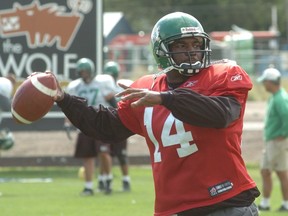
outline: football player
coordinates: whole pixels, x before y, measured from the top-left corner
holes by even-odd
[[[130,191],[131,188],[130,183],[129,169],[128,165],[127,144],[127,140],[120,141],[122,142],[112,144],[111,146],[111,150],[112,156],[116,156],[119,162],[121,168],[122,176],[122,187],[123,191]],[[117,63],[113,61],[108,61],[104,66],[104,74],[108,74],[112,76],[114,79],[116,86],[116,91],[117,93],[122,91],[123,89],[117,84],[118,82],[123,83],[124,83],[129,86],[131,85],[133,81],[125,79],[126,80],[122,79],[118,80],[119,77],[120,67]]]
[[[2,119],[1,116],[1,111],[10,111],[11,107],[11,99],[13,91],[14,86],[16,82],[16,79],[14,74],[10,73],[6,76],[8,77],[0,77],[0,124]]]
[[[14,137],[12,133],[8,128],[5,128],[0,130],[0,150],[7,150],[11,149],[14,145]]]
[[[79,78],[69,83],[67,87],[67,91],[72,95],[85,98],[88,104],[92,106],[96,106],[100,104],[104,104],[107,106],[111,106],[116,107],[115,92],[115,85],[113,79],[110,75],[98,75],[96,76],[94,63],[90,59],[86,58],[83,58],[77,61],[76,71],[78,74]],[[110,154],[110,144],[103,142],[92,137],[90,137],[80,132],[77,137],[75,153],[75,157],[83,159],[85,186],[84,184],[84,189],[81,194],[85,196],[92,195],[94,194],[93,189],[93,180],[95,165],[95,158],[99,152],[100,159],[103,169],[103,180],[105,183],[105,190],[106,194],[111,193],[112,170],[112,160]],[[65,121],[66,127],[69,125],[69,121]],[[79,115],[83,115],[80,112]]]
[[[153,176],[155,187],[155,216],[162,216],[173,215],[182,216],[205,215],[214,216],[259,215],[254,201],[260,194],[255,183],[249,175],[241,154],[241,139],[243,124],[243,118],[248,92],[252,87],[252,83],[246,72],[233,61],[224,60],[210,63],[210,40],[199,21],[191,15],[180,12],[175,12],[162,17],[155,25],[152,31],[151,38],[152,48],[155,60],[162,71],[155,75],[147,75],[137,80],[129,87],[121,85],[125,90],[117,95],[122,97],[117,109],[100,105],[98,108],[85,105],[85,100],[64,93],[59,86],[57,95],[54,99],[74,125],[86,134],[102,140],[117,141],[123,140],[135,133],[144,136],[150,151]]]
[[[10,111],[11,107],[11,99],[13,91],[14,86],[16,83],[16,78],[14,74],[12,73],[7,73],[9,74],[5,77],[0,77],[0,125],[1,127],[1,123],[2,119],[1,113],[6,111]],[[4,129],[0,127],[0,145],[0,150],[7,150],[11,149],[14,145],[14,137],[12,133],[8,128],[4,128]]]

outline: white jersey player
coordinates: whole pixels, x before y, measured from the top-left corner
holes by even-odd
[[[101,104],[105,106],[110,106],[109,102],[109,98],[111,94],[114,95],[116,90],[116,86],[115,86],[113,78],[108,75],[102,74],[94,77],[89,83],[85,82],[86,81],[81,78],[79,78],[69,83],[69,84],[66,89],[66,91],[70,94],[85,98],[87,99],[89,105],[96,106],[100,105]]]
[[[1,113],[4,111],[10,111],[11,107],[11,99],[13,91],[13,88],[15,81],[14,75],[10,74],[6,77],[0,77],[0,122],[1,124],[2,117]]]
[[[8,76],[6,77],[0,77],[0,150],[7,150],[11,149],[14,145],[14,138],[12,132],[7,128],[3,129],[1,128],[2,114],[3,111],[10,111],[11,107],[11,99],[15,82],[15,78],[14,74],[8,74]]]
[[[76,70],[78,74],[79,78],[69,83],[66,90],[69,94],[84,98],[87,100],[88,105],[95,106],[99,106],[100,104],[104,106],[111,106],[116,107],[117,105],[114,95],[115,95],[115,83],[113,79],[110,75],[95,75],[95,69],[94,64],[91,60],[86,58],[82,58],[77,62],[77,66]],[[94,161],[96,156],[98,155],[102,164],[105,164],[104,169],[101,169],[101,171],[105,177],[105,190],[104,192],[108,194],[112,192],[111,186],[112,176],[112,159],[110,155],[110,144],[104,142],[87,136],[80,132],[78,135],[76,143],[76,147],[74,156],[83,160],[85,184],[84,185],[84,189],[80,195],[89,196],[94,194],[93,187],[93,182],[95,162]]]
[[[111,150],[112,155],[117,157],[119,162],[122,174],[122,183],[123,191],[130,191],[130,180],[128,163],[127,146],[127,140],[126,140],[113,144]],[[120,83],[129,86],[133,83],[133,81],[128,79],[118,79],[119,75],[120,69],[119,65],[115,62],[114,61],[110,61],[105,64],[104,69],[104,73],[110,75],[114,78],[114,82],[116,83],[116,92],[118,93],[124,90],[117,84]]]

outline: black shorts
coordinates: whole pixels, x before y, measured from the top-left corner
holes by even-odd
[[[126,157],[127,153],[127,140],[125,140],[120,142],[114,143],[112,143],[111,146],[111,155],[114,156],[121,155],[125,155]]]
[[[101,141],[98,141],[98,152],[101,153],[106,153],[110,154],[111,152],[111,145],[112,144]]]
[[[101,152],[103,148],[100,147],[103,146],[108,146],[110,145],[107,143],[105,143],[99,140],[97,140],[88,136],[87,136],[81,132],[80,132],[77,137],[76,146],[75,150],[74,157],[79,158],[86,158],[95,157],[97,156],[99,152]],[[110,152],[110,148],[109,146],[109,150],[108,152]]]

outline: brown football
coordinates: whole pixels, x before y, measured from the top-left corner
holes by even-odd
[[[34,73],[26,79],[18,88],[12,100],[11,110],[13,117],[17,122],[25,124],[29,124],[40,119],[49,112],[54,103],[52,97],[56,95],[57,91],[57,86],[55,78],[51,73]]]

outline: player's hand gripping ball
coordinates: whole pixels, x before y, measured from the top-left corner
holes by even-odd
[[[57,83],[54,75],[48,72],[43,73],[35,72],[30,75],[19,87],[16,92],[13,98],[11,110],[13,117],[17,122],[25,124],[29,124],[42,118],[46,114],[47,114],[54,104],[53,97],[55,97],[57,93]]]

